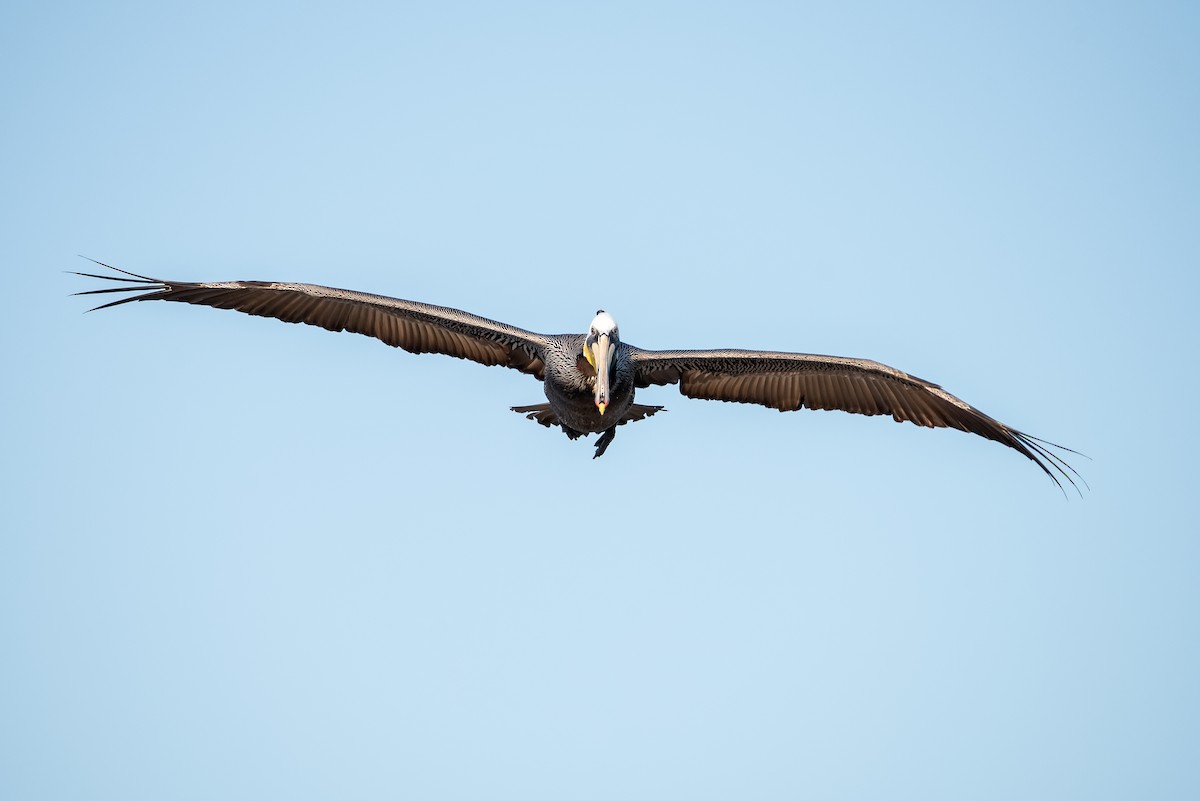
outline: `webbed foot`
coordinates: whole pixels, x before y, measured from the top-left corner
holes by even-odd
[[[616,425],[603,432],[596,442],[596,450],[592,459],[598,458],[603,454],[616,435]]]

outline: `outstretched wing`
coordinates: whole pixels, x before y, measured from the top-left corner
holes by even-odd
[[[81,295],[129,292],[142,292],[94,308],[101,309],[134,301],[156,300],[206,305],[294,323],[309,324],[337,332],[348,331],[373,337],[387,344],[414,353],[438,353],[490,365],[510,367],[544,379],[543,350],[548,337],[455,309],[360,292],[309,284],[249,281],[206,283],[180,282],[149,278],[96,262],[128,277],[83,273],[76,274],[130,285],[75,293]]]
[[[889,414],[898,422],[909,421],[921,426],[957,428],[1003,444],[1030,458],[1061,487],[1060,476],[1073,486],[1080,475],[1048,447],[1077,453],[1008,427],[930,382],[870,360],[807,354],[730,350],[649,351],[631,347],[638,387],[679,383],[681,393],[686,397],[758,404],[783,411],[802,409],[840,410],[863,415]]]

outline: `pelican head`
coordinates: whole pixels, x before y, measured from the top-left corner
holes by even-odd
[[[595,371],[595,403],[602,416],[609,402],[610,384],[616,361],[615,356],[619,338],[618,327],[613,317],[603,310],[598,310],[592,322],[584,347],[584,355]]]

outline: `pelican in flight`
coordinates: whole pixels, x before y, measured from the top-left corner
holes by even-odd
[[[546,427],[559,427],[572,440],[591,433],[599,434],[593,459],[603,455],[615,437],[617,426],[651,417],[664,407],[634,403],[636,389],[677,383],[684,397],[757,404],[787,412],[802,409],[839,410],[862,415],[890,414],[894,420],[932,428],[951,427],[1003,444],[1032,460],[1062,489],[1061,477],[1074,487],[1079,474],[1049,447],[1077,453],[1007,426],[933,384],[883,364],[863,359],[797,353],[741,350],[644,350],[622,340],[614,317],[599,309],[585,334],[543,335],[452,308],[311,284],[254,281],[184,282],[151,278],[95,262],[122,275],[74,274],[122,283],[118,286],[76,293],[80,295],[140,292],[96,307],[92,311],[135,301],[168,301],[203,305],[370,336],[413,353],[437,353],[517,370],[542,381],[547,402],[511,408]]]

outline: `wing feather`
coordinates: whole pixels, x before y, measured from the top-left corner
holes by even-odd
[[[693,398],[757,404],[784,411],[801,409],[840,410],[863,415],[890,415],[898,422],[908,421],[927,428],[951,427],[1001,443],[1030,458],[1061,487],[1060,477],[1078,489],[1079,474],[1046,446],[1073,453],[1078,452],[1040,440],[1001,423],[930,382],[875,361],[810,354],[737,350],[697,350],[651,351],[630,347],[638,387],[678,384],[683,395]]]
[[[203,305],[321,327],[331,331],[347,331],[373,337],[387,344],[414,353],[438,353],[490,365],[506,366],[544,379],[543,352],[549,337],[455,309],[366,293],[309,284],[253,281],[206,283],[168,281],[134,274],[95,262],[130,277],[88,273],[78,275],[132,284],[76,293],[81,295],[132,292],[140,293],[95,307],[99,309],[134,301],[158,300]]]

